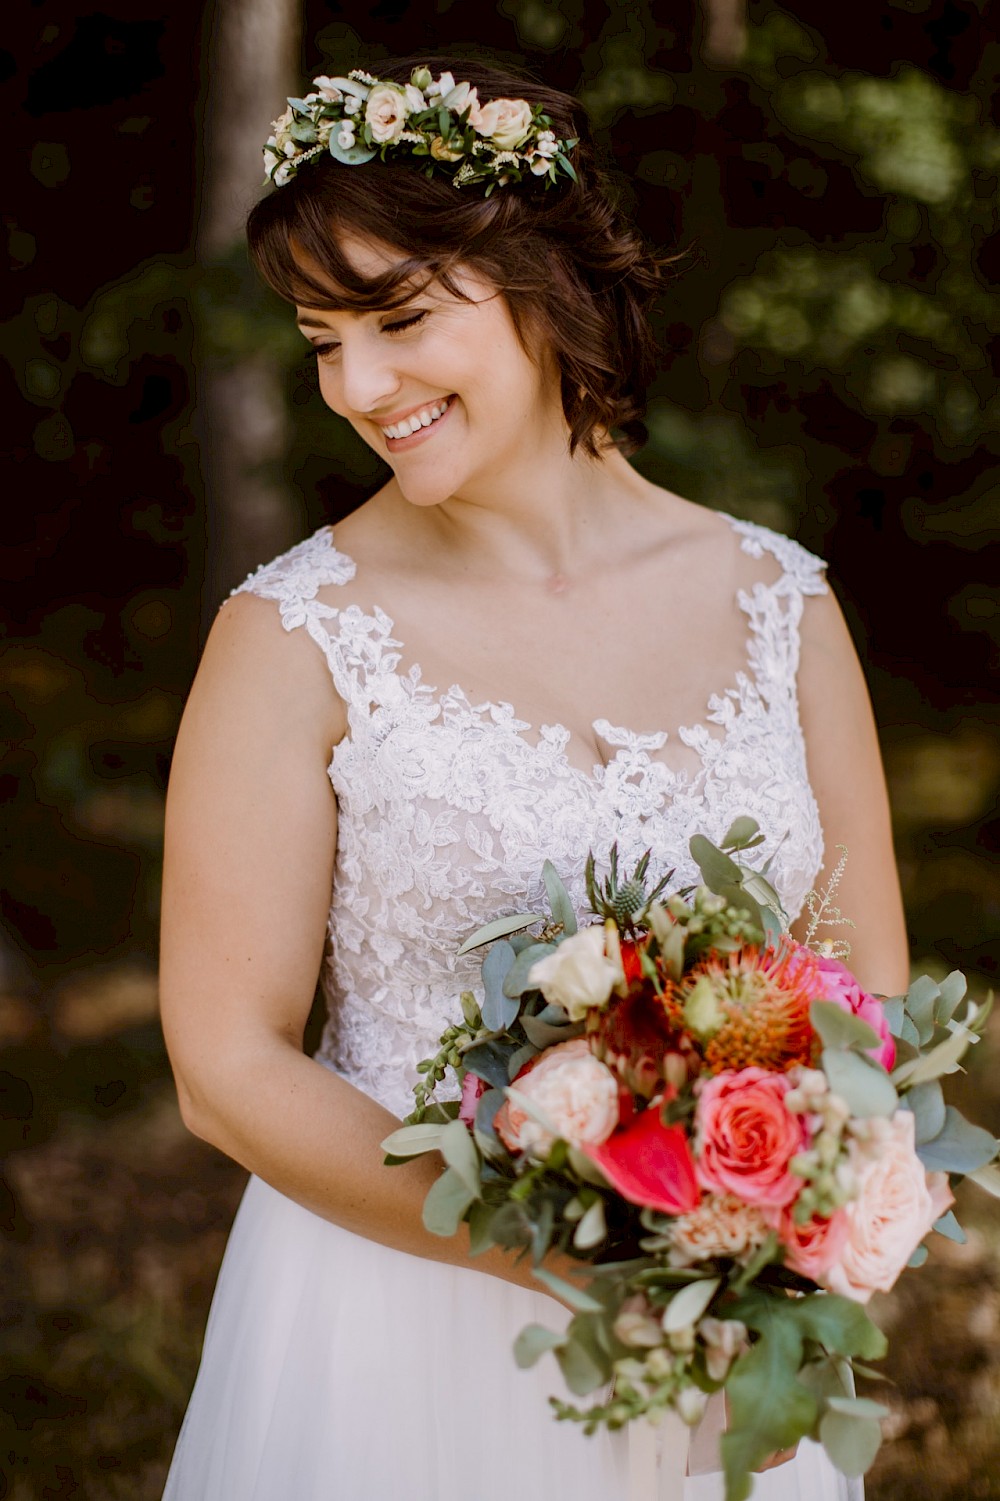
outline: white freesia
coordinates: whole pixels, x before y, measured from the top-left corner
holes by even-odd
[[[606,955],[604,926],[592,925],[565,939],[553,953],[536,962],[531,968],[528,978],[529,984],[541,990],[547,1000],[562,1007],[573,1022],[581,1020],[591,1006],[603,1006],[622,977],[621,967]]]
[[[407,112],[406,98],[402,90],[394,85],[385,84],[371,89],[365,107],[365,119],[370,128],[373,141],[379,144],[394,143],[404,131]]]
[[[404,93],[410,114],[423,112],[428,106],[423,93],[411,83],[404,85]]]
[[[428,86],[426,92],[428,98],[442,97],[451,91],[455,86],[454,76],[449,72],[445,72]]]
[[[293,154],[286,149],[291,146],[292,152],[296,149],[291,134],[291,128],[294,116],[290,106],[272,124],[273,135],[277,145],[285,155]]]
[[[313,79],[313,83],[320,96],[325,102],[332,103],[340,102],[343,98],[343,93],[328,76],[322,75]]]

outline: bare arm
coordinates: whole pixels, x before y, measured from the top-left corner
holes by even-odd
[[[841,845],[849,854],[835,902],[856,927],[821,929],[817,937],[845,937],[851,946],[850,967],[864,986],[878,994],[898,994],[908,984],[908,950],[901,897],[893,850],[889,806],[871,705],[861,668],[840,610],[832,594],[807,600],[803,619],[799,690],[802,722],[805,733],[810,780],[818,802],[825,841],[825,864],[816,884],[822,889],[839,860]],[[803,937],[805,923],[800,920],[792,931]]]
[[[378,1103],[301,1052],[302,1037],[322,959],[336,848],[336,804],[326,770],[332,745],[344,734],[344,714],[321,653],[301,630],[285,634],[273,604],[239,595],[223,609],[213,628],[183,721],[173,763],[167,809],[161,964],[162,1016],[184,1118],[190,1129],[309,1209],[363,1236],[429,1259],[467,1265],[466,1240],[431,1236],[421,1225],[422,1198],[443,1167],[436,1154],[386,1169],[379,1143],[399,1122]],[[529,1271],[493,1250],[468,1264],[538,1291]]]

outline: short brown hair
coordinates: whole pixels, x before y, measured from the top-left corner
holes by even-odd
[[[523,344],[529,327],[549,346],[560,370],[563,409],[570,432],[571,453],[580,445],[596,458],[599,429],[620,433],[613,444],[630,454],[645,442],[646,389],[655,370],[655,347],[648,316],[669,259],[650,250],[613,202],[606,177],[597,166],[586,117],[578,101],[517,72],[477,62],[437,58],[410,58],[379,64],[379,77],[404,84],[415,66],[428,66],[435,76],[447,70],[476,87],[481,101],[514,97],[543,106],[559,139],[580,138],[571,156],[578,179],[546,188],[535,178],[484,196],[481,188],[456,188],[444,174],[427,177],[420,159],[406,158],[350,168],[326,156],[305,165],[291,181],[256,204],[247,222],[251,257],[266,281],[287,301],[314,308],[369,310],[397,306],[412,293],[414,279],[439,278],[451,294],[463,295],[448,273],[464,264],[504,294]],[[398,248],[405,258],[389,272],[370,280],[359,276],[337,246],[336,228]],[[325,282],[309,276],[302,258],[320,267]]]

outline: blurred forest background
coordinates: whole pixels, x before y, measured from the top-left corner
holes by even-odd
[[[5,871],[0,938],[0,1114],[5,1162],[0,1188],[0,1498],[154,1501],[193,1376],[210,1291],[244,1175],[180,1127],[157,1023],[154,969],[163,799],[173,737],[204,633],[224,592],[259,562],[358,503],[382,481],[378,462],[322,408],[303,343],[247,270],[238,225],[260,182],[259,151],[270,118],[305,77],[419,51],[490,51],[584,97],[627,198],[649,238],[690,252],[659,316],[664,355],[639,468],[682,494],[789,532],[826,557],[863,657],[881,727],[915,964],[942,973],[961,966],[980,995],[996,980],[1000,949],[998,647],[1000,632],[1000,219],[1000,54],[984,0],[874,0],[862,7],[787,0],[352,0],[104,0],[22,1],[3,26],[0,79],[7,132],[3,220],[8,260],[0,417],[8,466],[4,505]],[[868,1484],[872,1501],[1000,1497],[1000,1220],[982,1196],[963,1195],[968,1243],[936,1242],[929,1265],[874,1310],[895,1338],[887,1445]],[[959,1091],[986,1126],[1000,1116],[1000,1033],[992,1031]]]

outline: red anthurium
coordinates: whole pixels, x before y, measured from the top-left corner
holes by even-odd
[[[683,1126],[663,1124],[658,1104],[643,1111],[631,1124],[617,1130],[602,1145],[583,1147],[584,1151],[598,1166],[611,1185],[628,1202],[670,1214],[686,1214],[697,1205],[700,1196],[693,1160]]]

